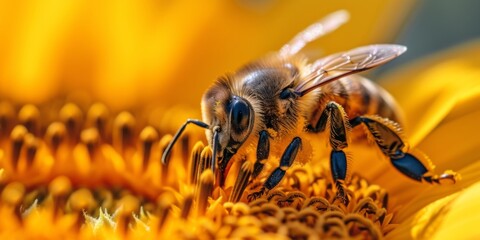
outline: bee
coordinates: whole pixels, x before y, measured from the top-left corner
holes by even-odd
[[[318,136],[325,131],[331,149],[330,156],[331,173],[337,189],[337,196],[345,202],[348,201],[344,185],[347,178],[348,159],[345,150],[348,146],[354,130],[365,132],[357,135],[370,137],[397,170],[413,180],[431,183],[456,182],[458,175],[450,170],[440,175],[433,173],[433,164],[424,164],[420,158],[410,153],[398,122],[400,117],[393,98],[384,90],[372,82],[355,74],[381,65],[396,58],[406,51],[406,46],[390,44],[379,44],[360,47],[344,52],[338,53],[310,62],[299,53],[306,44],[334,30],[347,21],[348,13],[342,10],[331,14],[302,31],[275,53],[245,65],[233,74],[219,78],[203,95],[201,104],[203,121],[189,118],[176,133],[164,152],[161,162],[166,163],[169,153],[187,125],[193,124],[206,129],[206,136],[213,152],[211,169],[217,173],[219,186],[223,184],[234,155],[246,155],[247,146],[255,146],[256,158],[251,178],[256,178],[263,169],[270,152],[270,146],[276,144],[270,139],[288,139],[288,144],[279,160],[279,165],[270,174],[259,191],[248,195],[249,199],[255,199],[276,186],[282,179],[286,171],[294,162],[303,144],[297,130],[300,125],[301,131]]]

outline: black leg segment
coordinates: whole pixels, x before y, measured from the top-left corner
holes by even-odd
[[[347,175],[347,158],[346,154],[342,151],[337,151],[333,150],[331,153],[331,169],[332,177],[336,186],[337,190],[337,198],[341,200],[343,203],[348,204],[349,201],[345,190],[345,186],[344,186]]]
[[[317,123],[314,126],[310,125],[306,128],[309,128],[307,129],[313,132],[321,132],[325,131],[325,130],[329,116],[327,111],[323,111],[319,118]]]
[[[299,137],[295,137],[286,149],[282,156],[280,160],[280,167],[286,168],[290,167],[293,163],[298,152],[301,146],[301,140]]]
[[[328,103],[323,111],[319,120],[317,124],[315,124],[317,130],[325,130],[328,125],[331,127],[329,129],[330,133],[329,141],[333,150],[340,151],[348,146],[347,135],[349,131],[350,127],[347,118],[346,114],[342,106],[337,103],[332,101]]]
[[[262,130],[259,134],[259,139],[256,152],[256,161],[254,165],[254,169],[252,175],[252,179],[254,179],[260,174],[263,169],[266,160],[268,159],[270,150],[270,145],[268,132],[266,130]]]
[[[347,171],[347,159],[346,154],[342,151],[332,151],[331,154],[331,170],[332,176],[335,182],[338,180],[344,180],[346,179]]]
[[[362,116],[354,118],[351,122],[355,123],[355,125],[362,123],[366,126],[369,131],[382,152],[387,156],[392,157],[398,156],[399,152],[406,146],[401,136],[401,130],[400,126],[396,123],[387,119],[376,116]]]
[[[250,201],[258,198],[262,196],[265,192],[270,190],[280,183],[283,178],[285,174],[287,169],[292,165],[300,148],[302,143],[300,137],[295,137],[292,141],[287,147],[280,159],[280,163],[278,167],[273,171],[267,179],[263,186],[260,190],[249,195],[248,198]]]
[[[347,204],[348,200],[346,194],[344,183],[347,179],[348,165],[348,160],[344,150],[348,145],[348,135],[350,131],[350,126],[345,112],[342,106],[337,103],[332,101],[327,104],[319,119],[318,123],[314,124],[317,131],[324,131],[329,125],[329,141],[332,148],[330,159],[332,177],[337,189],[337,197]]]
[[[277,167],[271,174],[267,180],[264,184],[264,187],[269,190],[273,189],[283,178],[286,172],[286,171],[279,167]]]
[[[417,181],[421,181],[424,174],[428,172],[427,168],[416,158],[412,155],[408,153],[399,153],[400,157],[395,159],[391,157],[391,161],[395,168],[408,177]]]
[[[387,157],[389,157],[394,167],[403,174],[412,179],[418,181],[425,181],[431,183],[454,183],[459,179],[459,175],[452,171],[447,171],[439,175],[433,173],[434,165],[425,157],[423,157],[424,161],[422,161],[415,155],[407,152],[408,150],[404,141],[401,136],[401,129],[398,124],[387,119],[376,116],[363,116],[352,119],[351,123],[355,126],[363,123],[366,127],[380,149]]]
[[[276,168],[268,178],[264,185],[268,190],[270,190],[276,186],[282,179],[285,174],[286,170],[292,165],[299,150],[301,146],[301,140],[299,137],[295,137],[286,149],[281,158],[279,167]]]

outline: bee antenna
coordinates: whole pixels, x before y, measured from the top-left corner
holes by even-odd
[[[212,157],[211,165],[211,169],[215,174],[216,162],[217,156],[216,158],[219,142],[219,136],[220,128],[219,126],[215,126],[213,129],[213,147],[212,152],[213,150]]]
[[[208,124],[196,119],[187,119],[187,121],[181,126],[173,137],[171,141],[167,146],[163,152],[161,161],[164,166],[168,163],[168,158],[171,151],[171,150],[184,131],[187,125],[191,124],[191,123],[195,125],[206,129],[211,128]]]

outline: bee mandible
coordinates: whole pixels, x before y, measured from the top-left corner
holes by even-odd
[[[265,160],[269,158],[272,132],[279,138],[292,137],[279,160],[279,166],[272,171],[259,191],[249,195],[249,199],[255,199],[276,186],[282,179],[286,171],[293,163],[302,145],[302,138],[294,135],[298,125],[302,124],[303,131],[313,134],[327,133],[331,149],[330,158],[331,173],[337,189],[337,196],[348,202],[344,185],[347,178],[348,158],[344,151],[348,146],[353,130],[364,130],[363,136],[369,135],[384,155],[389,158],[396,169],[411,179],[430,183],[455,182],[459,176],[450,170],[440,174],[433,173],[433,164],[425,164],[416,156],[410,152],[398,123],[399,115],[394,100],[387,92],[369,80],[354,74],[382,65],[397,57],[406,51],[406,46],[390,44],[382,44],[363,46],[349,51],[333,54],[310,63],[299,53],[306,44],[334,30],[348,20],[348,13],[342,10],[333,13],[303,30],[277,52],[242,67],[232,75],[221,77],[204,93],[201,104],[203,121],[190,118],[182,125],[166,148],[162,157],[162,163],[167,163],[169,152],[188,124],[193,124],[206,129],[206,135],[213,152],[211,169],[218,174],[218,183],[222,186],[234,155],[245,154],[245,145],[256,146],[256,158],[251,178],[255,178],[263,169]]]

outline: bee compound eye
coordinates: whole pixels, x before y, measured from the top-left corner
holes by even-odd
[[[230,117],[231,125],[232,130],[236,132],[237,133],[241,133],[247,129],[248,129],[250,122],[251,114],[251,110],[249,105],[245,100],[238,98],[236,98],[232,101]]]
[[[285,99],[293,97],[294,93],[293,95],[293,92],[291,88],[286,88],[282,90],[280,94],[280,99]]]

